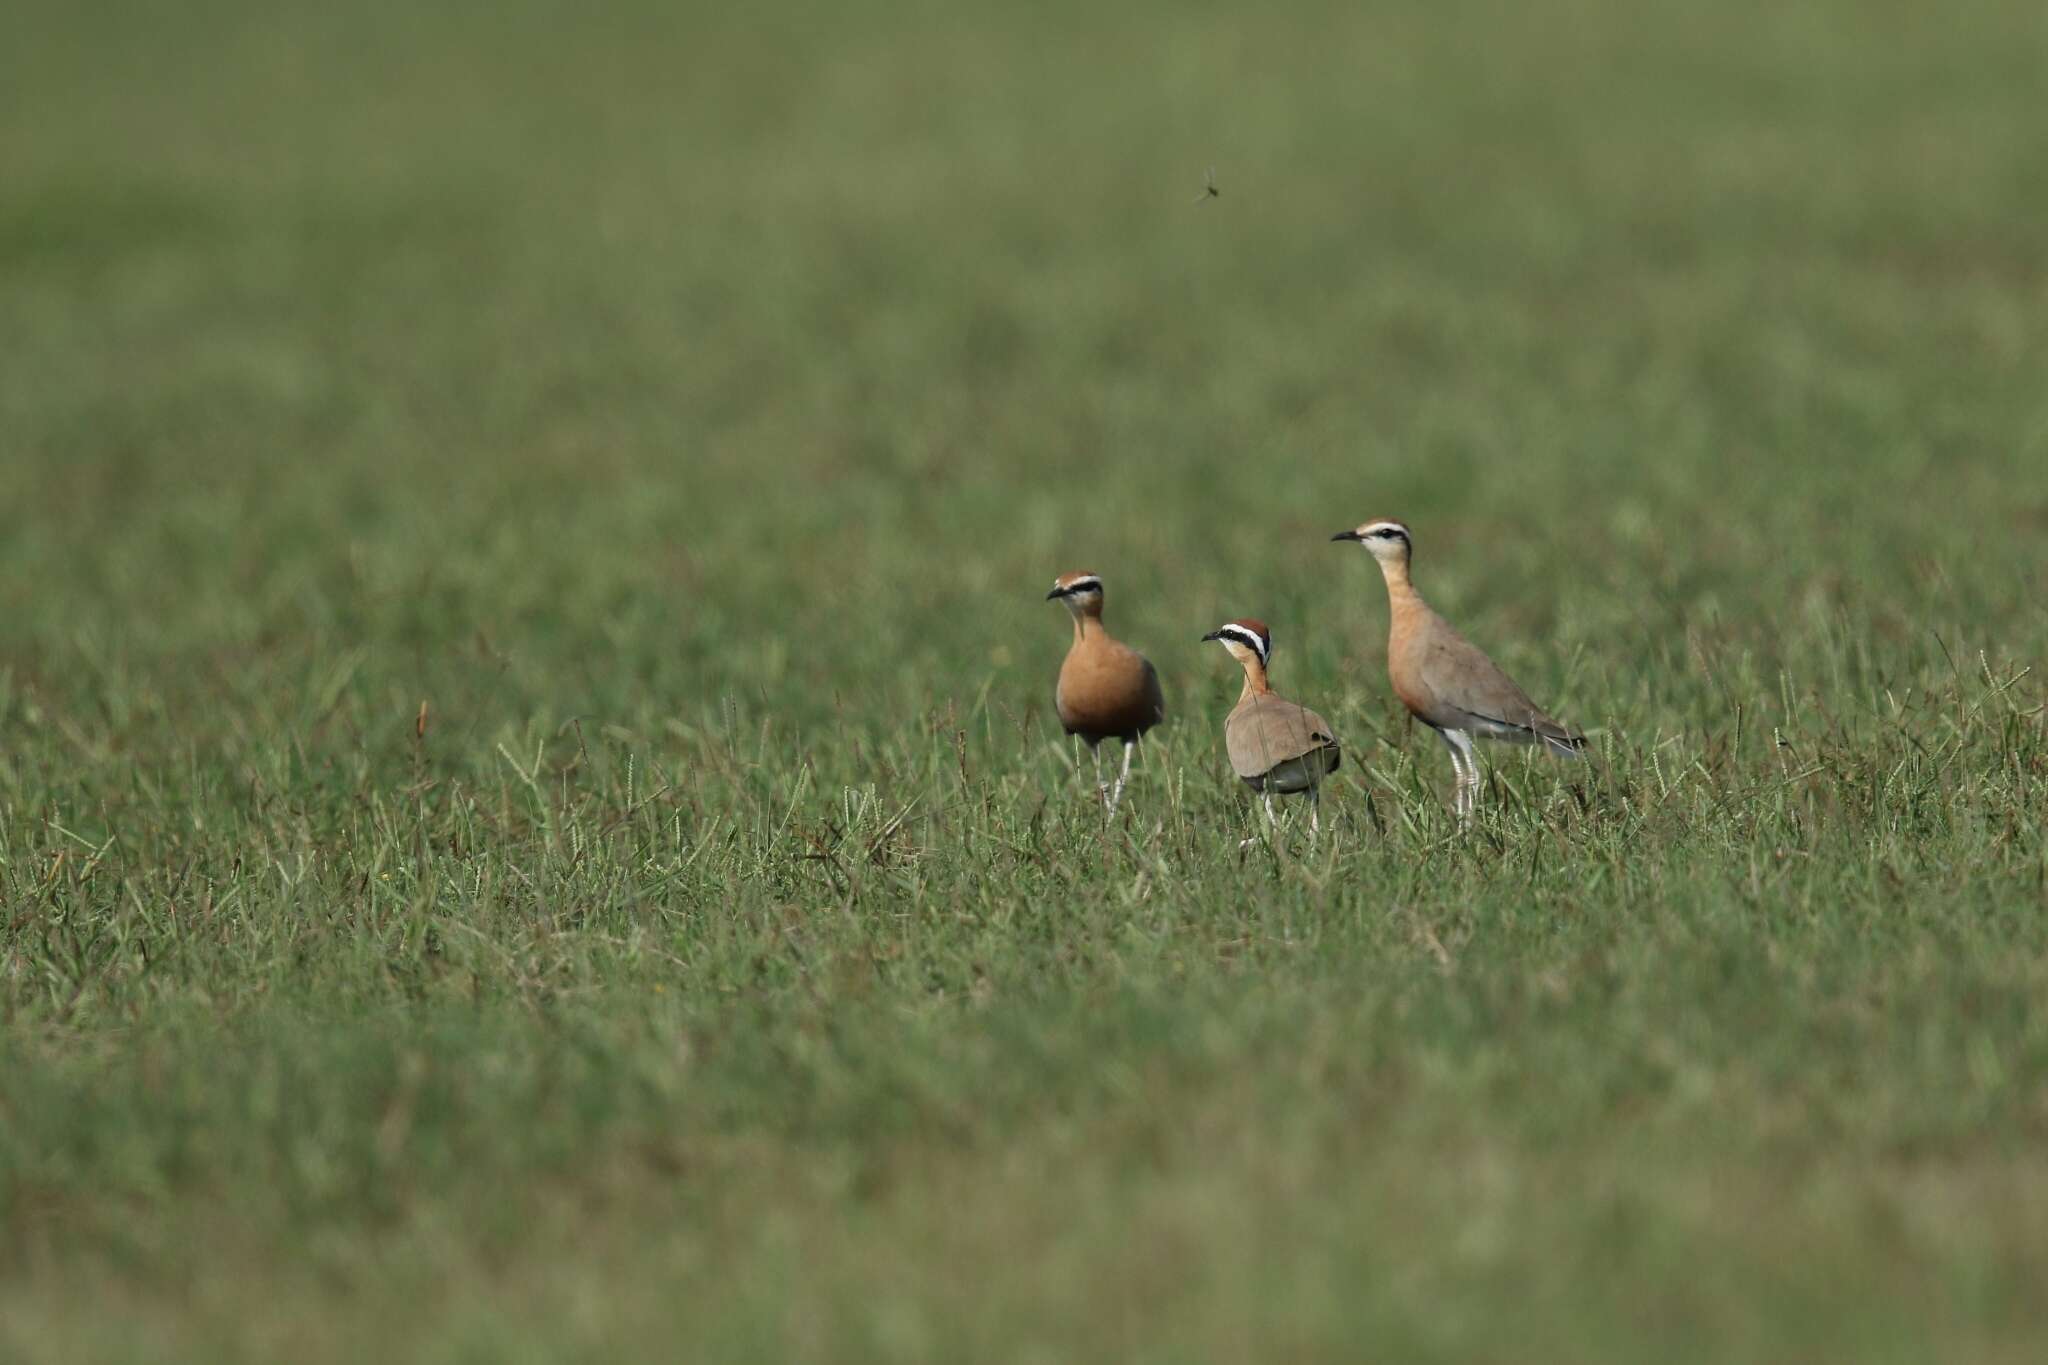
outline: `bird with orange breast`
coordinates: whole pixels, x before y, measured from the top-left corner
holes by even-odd
[[[1379,518],[1333,536],[1332,541],[1359,543],[1372,555],[1382,573],[1391,603],[1387,669],[1393,688],[1410,713],[1437,732],[1450,750],[1456,777],[1456,811],[1461,823],[1470,820],[1481,781],[1474,737],[1541,746],[1562,757],[1576,757],[1587,740],[1541,710],[1503,670],[1430,608],[1413,586],[1410,575],[1413,544],[1408,526],[1397,520]]]
[[[1111,636],[1103,625],[1104,586],[1094,573],[1068,573],[1057,578],[1046,599],[1062,601],[1070,613],[1074,627],[1073,640],[1059,672],[1055,695],[1056,709],[1064,730],[1086,742],[1094,756],[1098,794],[1109,815],[1113,816],[1128,780],[1132,756],[1141,735],[1164,719],[1163,695],[1155,668],[1143,656]],[[1122,768],[1113,788],[1104,780],[1099,744],[1112,737],[1123,742]]]

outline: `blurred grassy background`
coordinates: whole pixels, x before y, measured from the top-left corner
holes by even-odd
[[[2037,114],[2048,19],[2038,4],[1494,4],[1003,6],[95,5],[27,4],[0,52],[0,1341],[16,1358],[606,1358],[659,1351],[797,1359],[2037,1358],[2048,1329],[2048,1036],[2040,657],[2048,636],[2048,126]],[[1481,836],[1450,837],[1441,746],[1406,727],[1384,684],[1378,577],[1327,534],[1376,514],[1412,522],[1423,589],[1601,748],[1583,770],[1502,757]],[[1196,637],[1241,613],[1274,625],[1279,685],[1332,716],[1349,747],[1329,840],[1234,856],[1249,813],[1219,754],[1234,670]],[[1066,627],[1043,587],[1073,567],[1106,576],[1112,625],[1159,664],[1172,708],[1116,831],[1102,830],[1049,714]]]

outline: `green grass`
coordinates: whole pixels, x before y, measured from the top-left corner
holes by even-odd
[[[2048,125],[2038,115],[2048,33],[2039,4],[1061,6],[607,7],[546,4],[74,6],[31,0],[0,45],[0,1354],[11,1360],[2016,1360],[2048,1347],[2048,740],[2038,662],[2048,650]],[[1451,828],[1447,756],[1399,713],[1383,677],[1384,595],[1368,561],[1327,535],[1375,514],[1411,521],[1423,590],[1544,701],[1597,737],[1583,766],[1498,750],[1479,827]],[[1067,626],[1044,586],[1074,567],[1106,576],[1112,625],[1160,666],[1172,715],[1107,830],[1049,711]],[[1273,624],[1277,683],[1333,720],[1348,749],[1313,848],[1296,830],[1238,856],[1258,817],[1220,753],[1236,670],[1200,634],[1243,613]]]

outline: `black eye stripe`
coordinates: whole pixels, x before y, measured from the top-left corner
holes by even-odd
[[[1070,596],[1090,591],[1101,591],[1101,584],[1099,580],[1091,579],[1084,579],[1059,589],[1060,596]]]
[[[1217,633],[1220,638],[1227,639],[1251,649],[1263,659],[1268,654],[1267,646],[1254,634],[1239,627],[1227,626],[1220,629]]]

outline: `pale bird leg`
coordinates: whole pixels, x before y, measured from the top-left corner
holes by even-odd
[[[1319,788],[1311,786],[1308,793],[1311,810],[1311,842],[1313,843],[1319,832]]]
[[[1098,797],[1098,801],[1106,806],[1109,802],[1109,785],[1104,777],[1102,767],[1102,757],[1098,746],[1091,746],[1091,752],[1093,759]]]
[[[1468,824],[1476,804],[1476,794],[1479,783],[1478,765],[1471,737],[1460,730],[1444,729],[1439,732],[1451,753],[1456,780],[1455,811],[1461,827]]]
[[[1120,800],[1128,780],[1132,755],[1136,746],[1134,741],[1127,740],[1124,745],[1122,768],[1109,801],[1109,813],[1113,815]]]
[[[1466,816],[1468,820],[1475,814],[1482,781],[1482,774],[1473,743],[1468,739],[1465,757],[1466,767]]]
[[[1278,827],[1271,792],[1262,792],[1262,803],[1269,829]],[[1239,847],[1241,852],[1258,844],[1260,840],[1255,837],[1240,840]]]

